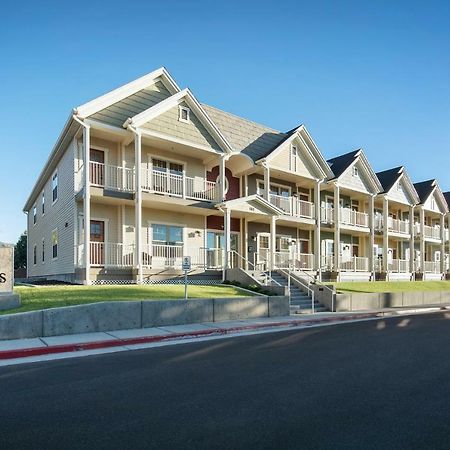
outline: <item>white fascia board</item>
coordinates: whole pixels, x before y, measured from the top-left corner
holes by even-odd
[[[85,118],[117,102],[122,100],[131,95],[154,84],[159,77],[162,77],[164,83],[171,93],[172,94],[180,91],[180,89],[176,83],[164,67],[162,67],[154,71],[126,84],[74,109],[79,118]]]
[[[325,179],[327,177],[332,177],[333,173],[329,165],[326,160],[323,156],[319,148],[315,142],[307,129],[303,124],[299,128],[299,134],[304,133],[309,141],[311,142],[316,158],[319,162],[321,164],[321,168],[325,175]]]
[[[31,207],[34,201],[37,196],[42,190],[43,185],[48,177],[48,172],[53,162],[60,157],[61,145],[70,129],[73,122],[73,113],[71,112],[48,158],[36,181],[28,198],[23,208],[23,212],[27,212]]]
[[[224,152],[229,154],[233,153],[233,149],[221,132],[204,110],[188,88],[183,90],[160,102],[152,107],[126,120],[123,125],[125,127],[131,126],[135,128],[139,128],[144,124],[184,101],[186,102],[202,123],[216,140]]]

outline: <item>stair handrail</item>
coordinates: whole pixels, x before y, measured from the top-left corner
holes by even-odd
[[[230,250],[229,253],[232,254],[234,253],[238,257],[243,261],[252,266],[254,268],[251,270],[257,270],[257,264],[253,263],[247,258],[242,255],[235,250]],[[261,262],[260,264],[262,264]]]
[[[309,285],[305,284],[297,275],[292,273],[293,272],[291,269],[285,270],[287,269],[280,269],[279,271],[284,274],[287,275],[288,279],[289,297],[289,298],[291,302],[290,287],[290,279],[292,278],[299,284],[306,289],[307,295],[311,297],[312,310],[312,314],[315,314],[315,303],[314,305],[315,298],[315,294],[314,290],[309,287]]]
[[[332,288],[321,282],[314,277],[312,275],[305,271],[300,268],[301,269],[295,269],[295,271],[297,271],[301,272],[309,278],[307,279],[313,280],[309,282],[309,284],[313,284],[317,286],[319,286],[326,289],[326,290],[330,291],[332,300],[331,309],[333,311],[334,311],[335,301],[335,295],[336,293],[334,287]]]

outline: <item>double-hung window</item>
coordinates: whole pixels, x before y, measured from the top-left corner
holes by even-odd
[[[183,228],[179,226],[160,224],[152,224],[152,233],[153,257],[170,259],[181,258],[183,255]]]
[[[168,193],[176,195],[182,195],[183,191],[183,172],[184,168],[182,164],[159,159],[153,159],[152,161],[154,181],[154,190],[163,193]]]
[[[37,247],[35,244],[33,247],[33,265],[36,265],[37,261]]]
[[[36,203],[33,207],[32,213],[33,215],[33,225],[35,225],[37,221],[37,210]]]
[[[58,230],[56,229],[52,231],[52,236],[51,234],[52,240],[52,255],[53,259],[56,259],[58,256]]]
[[[298,147],[292,144],[291,149],[290,168],[291,171],[297,172],[299,168],[299,154]]]
[[[58,197],[58,174],[59,173],[55,172],[52,178],[52,200],[54,204],[57,201]]]

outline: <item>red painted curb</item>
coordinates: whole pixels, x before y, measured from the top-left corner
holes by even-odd
[[[68,344],[34,348],[30,348],[0,351],[0,360],[13,359],[27,357],[70,352],[108,348],[146,343],[151,343],[182,339],[215,335],[223,335],[237,332],[268,328],[283,327],[310,326],[316,324],[337,322],[336,323],[352,320],[377,317],[380,313],[363,313],[349,316],[335,317],[326,317],[315,319],[302,319],[286,322],[272,322],[264,324],[250,325],[246,325],[225,329],[217,329],[215,328],[184,333],[177,333],[166,335],[143,337],[131,338],[83,343]]]

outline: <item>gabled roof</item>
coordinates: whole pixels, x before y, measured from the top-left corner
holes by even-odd
[[[333,174],[328,164],[323,157],[320,151],[311,137],[304,125],[300,125],[286,133],[286,138],[281,141],[277,146],[270,150],[266,156],[257,161],[269,161],[274,157],[288,144],[298,138],[298,139],[315,165],[321,175],[322,179],[331,177]]]
[[[246,197],[242,197],[231,200],[225,201],[216,205],[216,208],[220,209],[223,208],[225,209],[230,208],[232,209],[244,204],[254,207],[261,207],[267,211],[271,214],[279,216],[285,214],[282,210],[271,203],[258,194],[254,194]]]
[[[255,162],[268,154],[282,142],[289,137],[289,135],[268,127],[240,117],[205,104],[202,105],[204,109],[224,135],[235,151],[247,155]]]
[[[333,180],[339,179],[347,170],[359,161],[361,161],[362,165],[367,173],[369,181],[371,184],[374,192],[377,193],[381,192],[383,188],[378,178],[373,170],[362,149],[358,149],[340,156],[327,160],[328,165],[329,164],[334,176]]]
[[[437,181],[433,179],[431,180],[424,181],[422,182],[414,183],[414,186],[419,196],[420,202],[423,205],[434,191],[437,183]]]
[[[165,68],[162,67],[154,71],[107,93],[75,108],[74,113],[80,118],[85,118],[94,114],[141,91],[155,84],[160,79],[166,88],[170,94],[175,94],[181,90]]]
[[[442,192],[436,179],[431,179],[423,182],[415,183],[414,186],[419,196],[421,206],[422,204],[423,206],[432,194],[436,193],[439,200],[440,201],[445,212],[449,212],[449,207],[447,201]]]
[[[225,153],[231,153],[233,149],[217,126],[211,119],[202,106],[197,100],[189,89],[187,88],[179,92],[134,116],[129,118],[123,123],[123,127],[126,128],[130,126],[136,128],[140,127],[154,118],[185,101],[194,113],[215,139]]]
[[[360,149],[332,158],[327,161],[333,173],[335,178],[339,178],[356,160],[362,150]]]
[[[447,203],[449,210],[450,208],[450,191],[448,192],[444,192],[443,195]]]
[[[397,183],[400,179],[404,179],[407,188],[411,198],[413,199],[415,204],[419,203],[420,200],[417,192],[414,187],[414,186],[405,169],[403,165],[395,168],[390,169],[380,172],[376,173],[377,176],[381,184],[383,189],[383,193],[388,193]]]

